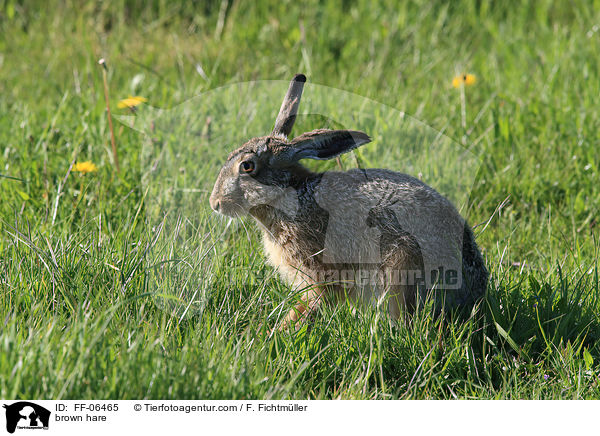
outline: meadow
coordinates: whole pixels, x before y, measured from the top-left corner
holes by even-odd
[[[600,292],[598,274],[600,115],[596,99],[600,92],[600,1],[551,2],[421,1],[372,3],[365,0],[291,2],[210,1],[205,3],[121,0],[110,2],[0,0],[0,397],[10,399],[308,399],[588,399],[600,397]],[[269,331],[293,304],[293,296],[264,258],[257,226],[249,218],[233,221],[218,217],[209,209],[208,196],[227,153],[250,137],[268,133],[290,78],[299,71],[307,74],[306,116],[300,116],[294,132],[339,124],[367,131],[376,140],[341,159],[342,167],[383,167],[418,175],[454,200],[473,226],[491,276],[486,297],[468,314],[451,313],[435,318],[425,307],[408,323],[395,324],[374,308],[356,312],[350,304],[324,308],[307,329],[270,335]],[[113,158],[100,59],[105,59],[119,169]],[[129,95],[148,99],[133,112],[116,106]],[[475,83],[455,89],[452,78],[468,73],[476,77]],[[76,171],[86,160],[93,162],[97,171]],[[336,161],[319,164],[321,169],[336,169]],[[461,149],[470,157],[457,159]]]

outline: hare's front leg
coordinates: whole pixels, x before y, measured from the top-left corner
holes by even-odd
[[[293,325],[297,331],[315,311],[322,302],[324,295],[324,289],[316,285],[306,290],[302,295],[301,300],[294,308],[292,308],[277,330],[282,331],[289,329]]]

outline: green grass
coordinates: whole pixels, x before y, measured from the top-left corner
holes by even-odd
[[[598,276],[599,147],[600,116],[596,99],[600,93],[599,2],[488,3],[484,1],[372,3],[366,1],[286,2],[256,5],[239,2],[209,2],[201,6],[172,6],[167,1],[94,3],[67,1],[50,4],[0,0],[0,319],[0,398],[510,398],[600,398],[600,292]],[[306,108],[325,116],[300,117],[296,130],[317,128],[328,122],[365,130],[377,140],[342,160],[346,168],[361,164],[423,174],[426,181],[450,196],[470,195],[464,211],[475,228],[491,275],[487,298],[469,314],[451,314],[435,319],[424,309],[409,324],[394,325],[374,308],[355,313],[349,305],[323,309],[309,330],[269,337],[268,331],[291,305],[290,290],[265,263],[256,226],[248,219],[231,223],[210,213],[207,198],[219,168],[229,150],[250,136],[267,133],[280,103],[285,81],[266,86],[261,80],[288,80],[296,71],[308,74]],[[130,94],[146,96],[150,102],[139,110],[134,129],[115,121],[121,173],[113,169],[99,58],[107,58],[112,106],[117,116],[116,102]],[[478,83],[466,89],[464,127],[459,92],[451,87],[452,76],[463,71],[477,74]],[[463,173],[451,152],[439,152],[464,140],[475,158]],[[67,172],[72,161],[92,160],[100,171],[84,176]],[[165,150],[155,173],[148,173],[148,160]],[[353,94],[341,105],[339,92],[338,88]],[[434,143],[438,132],[454,141]],[[399,124],[397,110],[413,117]],[[176,304],[177,290],[189,307]],[[466,193],[448,191],[471,184]],[[156,211],[170,212],[162,222]],[[158,117],[151,107],[166,109]]]

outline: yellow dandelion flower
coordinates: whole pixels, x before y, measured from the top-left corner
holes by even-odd
[[[86,174],[92,172],[96,172],[98,169],[96,165],[90,161],[86,161],[84,162],[76,163],[73,167],[73,171],[76,172],[80,172],[84,174]]]
[[[139,96],[129,96],[129,97],[120,101],[117,105],[118,108],[121,109],[127,108],[132,109],[141,104],[147,102],[147,99],[143,97]]]
[[[464,74],[456,76],[452,79],[452,84],[454,88],[458,88],[462,85],[468,86],[473,84],[476,83],[476,76],[472,74]]]

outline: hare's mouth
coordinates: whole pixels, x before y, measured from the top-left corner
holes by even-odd
[[[237,218],[241,216],[248,214],[241,206],[235,203],[224,202],[219,200],[220,201],[211,202],[211,207],[213,211],[221,215],[233,218]]]

